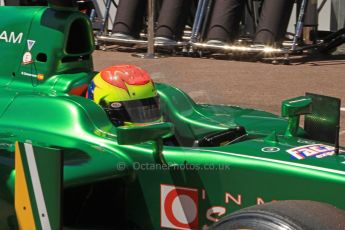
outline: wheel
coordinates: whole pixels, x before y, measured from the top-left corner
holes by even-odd
[[[250,229],[261,230],[342,230],[345,229],[345,212],[333,206],[323,203],[312,201],[296,201],[293,200],[289,201],[281,201],[268,203],[254,206],[240,210],[220,220],[220,221],[209,229],[213,230]]]

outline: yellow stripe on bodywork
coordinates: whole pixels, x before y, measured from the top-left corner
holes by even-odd
[[[36,228],[35,222],[29,195],[28,188],[26,180],[25,175],[22,159],[18,142],[16,142],[15,149],[15,168],[16,172],[15,187],[15,210],[17,218],[19,229],[26,230],[35,230]]]

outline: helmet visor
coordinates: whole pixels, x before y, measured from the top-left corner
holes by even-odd
[[[157,121],[162,117],[159,104],[159,95],[155,96],[155,97],[137,100],[133,100],[120,102],[111,102],[105,105],[104,101],[100,103],[103,107],[107,113],[109,117],[113,123],[118,124],[118,121],[138,123],[145,123]]]

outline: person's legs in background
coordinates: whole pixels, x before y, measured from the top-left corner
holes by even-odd
[[[239,29],[239,25],[243,11],[244,1],[242,0],[215,0],[214,3],[212,13],[209,24],[206,39],[208,44],[222,45],[226,42],[232,41],[236,38]]]
[[[125,39],[129,39],[138,38],[141,29],[143,25],[143,20],[146,10],[146,0],[120,0],[117,10],[117,12],[113,26],[112,33],[112,37]]]
[[[264,0],[263,3],[261,12],[259,22],[254,40],[254,44],[267,45],[278,45],[283,41],[287,28],[291,14],[294,3],[294,0]]]
[[[186,22],[190,12],[191,0],[164,0],[160,9],[157,23],[157,27],[155,35],[156,37],[156,41],[161,42],[172,42],[180,40],[183,34]]]

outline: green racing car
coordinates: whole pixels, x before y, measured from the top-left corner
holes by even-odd
[[[93,71],[92,56],[94,44],[90,21],[85,15],[77,11],[73,1],[50,1],[50,7],[0,7],[0,13],[3,17],[0,23],[0,138],[0,229],[144,229],[345,229],[345,202],[343,196],[345,192],[345,149],[339,146],[340,99],[312,94],[282,101],[281,116],[258,110],[228,105],[196,104],[187,94],[172,86],[161,83],[154,84],[159,96],[159,104],[162,120],[151,124],[119,126],[115,125],[101,106],[86,97],[85,93],[97,72]],[[300,119],[304,115],[304,127],[300,127]]]

